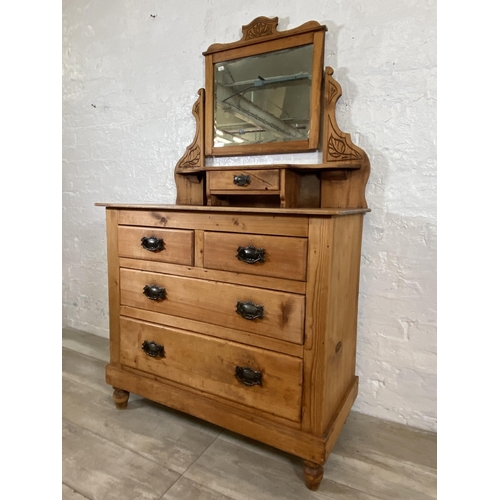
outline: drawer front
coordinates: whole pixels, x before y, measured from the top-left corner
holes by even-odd
[[[120,358],[123,365],[138,369],[172,381],[295,421],[299,421],[302,389],[302,361],[298,358],[180,330],[140,322],[122,317],[120,323]]]
[[[209,176],[208,182],[210,191],[234,191],[242,193],[246,191],[278,191],[280,188],[280,179],[279,170],[238,170],[216,171],[208,172]]]
[[[288,293],[177,276],[126,269],[121,268],[120,273],[120,287],[121,305],[134,307],[195,320],[275,338],[298,344],[303,344],[305,296]],[[156,287],[145,291],[154,298],[148,298],[144,292],[144,286]],[[164,289],[165,298],[161,298],[160,288]],[[262,311],[252,305],[247,303],[252,303],[256,306],[262,306]],[[248,320],[240,314],[254,317]]]
[[[244,233],[291,236],[307,237],[309,229],[309,220],[308,216],[275,214],[271,215],[254,213],[250,215],[239,211],[223,213],[213,212],[204,212],[197,210],[190,212],[155,210],[120,210],[118,214],[120,225],[141,226],[146,226],[162,228],[192,229]]]
[[[186,265],[193,265],[194,245],[194,231],[189,230],[164,229],[128,226],[118,226],[118,252],[120,257],[124,257]]]
[[[256,235],[252,234],[236,234],[213,232],[204,232],[204,267],[212,269],[298,280],[305,281],[306,277],[307,253],[307,239],[301,238]]]

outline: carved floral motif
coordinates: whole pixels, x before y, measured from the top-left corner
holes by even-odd
[[[328,141],[328,153],[329,159],[336,161],[349,160],[354,160],[361,159],[362,155],[357,151],[350,146],[346,138],[333,133],[330,133]]]
[[[247,31],[246,35],[245,40],[248,40],[253,38],[257,38],[263,36],[271,35],[273,31],[272,29],[272,25],[261,22],[260,22],[256,24],[251,28],[251,29]]]
[[[353,144],[349,134],[343,133],[338,126],[335,114],[337,101],[342,96],[342,89],[339,83],[333,79],[333,68],[327,67],[325,71],[325,97],[326,101],[325,112],[327,119],[327,134],[324,139],[326,143],[326,147],[323,152],[323,157],[325,162],[333,162],[355,160],[363,160],[363,151]]]
[[[243,40],[249,40],[265,36],[273,35],[276,31],[278,23],[278,19],[274,18],[258,17],[253,22],[248,25],[241,27],[244,35]]]
[[[179,168],[191,168],[199,166],[200,160],[200,146],[195,147],[187,150],[185,154],[181,159],[179,163]],[[194,139],[197,140],[197,138]]]
[[[335,85],[331,82],[330,82],[328,94],[328,102],[330,103],[338,91]]]

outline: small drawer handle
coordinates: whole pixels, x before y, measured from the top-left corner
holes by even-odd
[[[264,307],[256,304],[250,301],[245,302],[237,301],[236,312],[245,319],[250,320],[259,319],[263,319],[264,315]]]
[[[163,288],[155,284],[151,285],[145,285],[143,289],[143,293],[148,299],[153,300],[162,300],[166,298],[166,292],[165,288]]]
[[[157,342],[145,340],[142,345],[142,349],[146,354],[147,355],[151,357],[164,357],[164,346],[156,343]]]
[[[164,249],[164,242],[162,238],[156,238],[155,236],[151,236],[147,237],[144,236],[141,240],[141,246],[146,250],[154,252],[161,251]]]
[[[250,175],[240,174],[234,176],[233,181],[234,184],[242,187],[250,184],[251,180]]]
[[[238,380],[245,385],[250,386],[258,385],[262,386],[262,372],[256,371],[249,367],[244,367],[236,366],[235,371],[235,375]]]
[[[254,247],[256,246],[251,245],[246,247],[239,246],[237,252],[236,256],[239,260],[249,264],[253,264],[259,262],[265,262],[265,249],[259,248]]]

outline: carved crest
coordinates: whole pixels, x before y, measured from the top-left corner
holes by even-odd
[[[278,31],[278,17],[270,18],[263,16],[256,18],[247,25],[242,26],[242,38],[236,42],[226,43],[215,43],[209,46],[207,50],[202,54],[206,56],[213,53],[241,47],[256,43],[269,39],[277,39],[292,36],[298,34],[311,32],[315,31],[326,30],[326,26],[321,25],[316,21],[309,21],[296,28],[290,30]]]
[[[247,25],[242,26],[243,37],[242,40],[249,40],[265,36],[269,36],[275,34],[277,30],[278,21],[277,17],[273,18],[269,18],[262,16],[255,19]]]

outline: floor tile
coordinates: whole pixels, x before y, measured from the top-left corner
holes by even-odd
[[[111,397],[84,385],[68,380],[63,380],[63,417],[117,444],[135,452],[161,465],[182,474],[205,450],[218,436],[220,429],[204,422],[163,407],[144,399],[139,399],[133,402],[124,410],[117,410]]]
[[[381,454],[399,461],[408,462],[435,470],[437,466],[437,434],[355,412],[351,412],[345,424],[335,445],[334,451],[343,455],[350,453],[357,457],[363,456],[364,460],[370,460],[370,456],[374,450]]]
[[[62,363],[62,377],[86,385],[106,394],[111,398],[113,393],[113,388],[105,382],[105,368],[107,363],[101,360],[87,356],[71,350],[63,348]]]
[[[403,499],[422,500],[436,499],[436,474],[419,466],[408,463],[395,461],[379,455],[376,464],[359,459],[332,453],[324,467],[324,477],[323,481],[328,480],[368,493],[384,500],[399,500]]]
[[[181,477],[168,491],[162,498],[161,500],[231,500],[230,497],[227,497],[207,487],[190,480],[185,477]]]
[[[109,360],[109,340],[98,336],[89,334],[69,327],[65,327],[62,332],[62,347],[73,350],[73,351],[108,362]]]
[[[263,451],[261,445],[256,444],[257,450],[252,449],[251,442],[247,441],[241,446],[235,441],[222,438],[218,438],[183,476],[211,489],[234,500],[296,500],[321,499],[330,498],[320,491],[324,489],[322,484],[317,492],[313,492],[307,489],[303,481],[301,460],[289,455],[281,453],[270,455]],[[349,488],[344,486],[329,485],[326,490],[342,492],[345,499],[373,499],[368,494],[353,492],[356,496],[347,496]]]
[[[349,417],[325,466],[324,478],[388,500],[396,500],[409,498],[416,500],[427,500],[436,498],[437,481],[436,468],[436,435],[432,433],[352,412]]]
[[[62,500],[89,500],[85,497],[63,483],[62,486]]]
[[[70,422],[63,421],[63,469],[62,473],[63,481],[68,487],[79,492],[90,500],[155,500],[161,497],[174,483],[178,479],[179,475],[161,466],[88,431]]]

